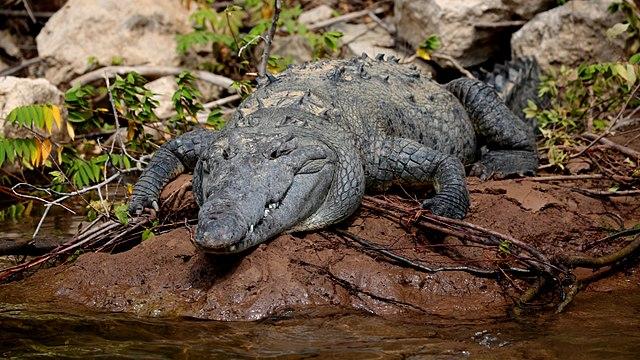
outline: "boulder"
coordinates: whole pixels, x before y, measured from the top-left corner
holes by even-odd
[[[48,66],[45,75],[52,83],[57,84],[68,81],[85,71],[90,66],[88,59],[103,65],[110,65],[115,58],[127,65],[179,65],[179,56],[176,50],[175,34],[189,31],[189,11],[176,0],[150,0],[128,1],[105,0],[99,1],[70,0],[57,12],[49,20],[36,39],[39,55],[45,59]]]
[[[166,76],[157,79],[146,84],[145,87],[154,93],[154,99],[159,102],[155,112],[159,118],[169,118],[174,111],[172,100],[173,95],[177,89],[176,77],[172,76]]]
[[[388,32],[383,29],[379,26],[363,24],[356,24],[340,23],[332,26],[331,30],[342,32],[343,36],[341,40],[346,52],[346,56],[361,56],[363,53],[372,58],[379,54],[383,54],[389,57],[395,57],[404,62],[409,57],[404,53],[394,49],[395,42]],[[421,68],[425,74],[434,75],[434,69],[424,61],[419,60],[415,60],[415,64]]]
[[[34,79],[6,76],[0,78],[0,129],[2,129],[3,135],[9,137],[33,137],[32,133],[24,129],[18,129],[13,126],[6,124],[4,120],[13,109],[20,106],[35,104],[45,104],[62,105],[64,102],[64,95],[60,90],[45,79]],[[54,125],[53,135],[55,140],[59,142],[66,139],[66,130],[59,129]]]
[[[4,51],[5,53],[13,58],[19,59],[23,57],[22,56],[20,49],[17,45],[19,41],[7,30],[2,30],[0,33],[0,50]]]
[[[576,66],[584,62],[592,62],[615,61],[625,56],[624,49],[624,42],[622,38],[611,39],[606,36],[605,31],[615,24],[624,20],[621,14],[612,15],[606,10],[613,0],[572,0],[561,6],[537,15],[512,36],[511,43],[513,57],[531,56],[536,58],[543,70],[556,65]]]
[[[274,55],[279,56],[286,59],[290,59],[294,63],[304,63],[313,59],[313,50],[306,39],[300,35],[292,35],[288,36],[275,36],[273,40],[271,53]],[[256,55],[262,54],[263,46],[256,47]]]
[[[332,8],[324,4],[319,6],[301,13],[298,19],[299,22],[307,25],[321,21],[331,18],[334,12]]]
[[[484,62],[504,49],[504,44],[508,39],[508,35],[513,30],[513,26],[485,26],[501,22],[515,20],[528,19],[537,12],[545,10],[555,5],[555,0],[538,0],[534,1],[518,0],[395,0],[395,18],[398,38],[416,49],[429,35],[438,35],[442,42],[442,47],[439,51],[456,59],[461,65],[466,67],[476,65]]]
[[[519,19],[528,20],[532,18],[537,14],[552,8],[560,2],[557,0],[502,0],[505,6],[509,8],[510,12],[517,16]]]

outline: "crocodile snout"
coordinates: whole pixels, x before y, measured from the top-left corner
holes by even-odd
[[[238,217],[228,215],[223,217],[217,217],[208,221],[199,223],[194,240],[194,244],[200,249],[206,252],[231,253],[238,251],[240,248],[239,244],[246,234],[249,229]]]

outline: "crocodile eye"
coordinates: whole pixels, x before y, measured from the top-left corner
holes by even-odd
[[[223,149],[222,154],[223,159],[228,160],[230,156],[229,153],[228,149],[224,148],[226,149]]]

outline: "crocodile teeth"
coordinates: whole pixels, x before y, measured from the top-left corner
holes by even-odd
[[[264,217],[268,216],[270,212],[270,209],[265,209],[264,212]]]
[[[250,225],[249,230],[248,232],[251,233],[254,231],[254,225]]]

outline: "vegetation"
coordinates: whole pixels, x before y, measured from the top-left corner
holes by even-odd
[[[640,107],[640,100],[637,96],[640,70],[640,52],[640,12],[634,2],[626,0],[613,3],[609,8],[610,12],[623,12],[627,21],[616,24],[607,31],[608,37],[623,37],[626,42],[626,48],[630,56],[627,60],[607,63],[583,64],[574,69],[563,66],[544,75],[538,93],[539,97],[549,99],[549,106],[539,108],[534,101],[529,101],[528,107],[524,110],[526,117],[535,119],[543,139],[542,149],[546,149],[546,154],[549,165],[563,169],[574,153],[580,153],[585,144],[578,136],[584,133],[595,134],[608,134],[621,118]],[[640,173],[640,166],[627,158],[626,164],[632,176],[637,177]]]
[[[144,159],[156,149],[158,143],[189,130],[198,123],[197,114],[203,112],[202,95],[195,84],[195,77],[187,71],[176,76],[177,89],[170,99],[176,112],[169,119],[160,119],[156,113],[158,103],[153,94],[146,86],[148,80],[134,72],[121,76],[117,74],[107,86],[77,85],[66,91],[63,105],[39,104],[18,107],[8,115],[7,120],[15,128],[14,135],[6,137],[0,136],[0,167],[10,165],[23,172],[28,172],[28,182],[59,193],[73,191],[104,182],[113,175],[135,170],[144,164]],[[217,10],[212,1],[200,1],[191,18],[193,29],[189,33],[177,35],[177,50],[186,57],[201,59],[194,67],[230,76],[235,80],[231,88],[245,97],[253,91],[253,77],[245,75],[254,71],[258,61],[259,46],[263,41],[263,35],[269,26],[274,9],[273,1],[243,0]],[[337,55],[340,46],[341,32],[313,32],[296,20],[302,11],[300,5],[283,7],[278,24],[282,35],[300,36],[307,42],[315,58]],[[127,206],[111,202],[106,197],[88,202],[87,212],[90,219],[101,213],[108,214],[124,223]],[[224,119],[221,108],[213,108],[208,114],[205,125],[217,129],[223,127]],[[20,203],[0,211],[0,220],[17,217],[24,213],[25,205]],[[268,60],[268,69],[272,72],[280,72],[292,61],[273,55]],[[3,186],[11,186],[24,177],[5,177],[0,178]],[[95,58],[88,58],[87,62],[95,68],[99,66]],[[122,65],[122,58],[114,58],[111,65]],[[34,194],[43,196],[42,190],[35,189]],[[62,121],[65,113],[68,121]],[[29,214],[33,205],[29,204]]]

